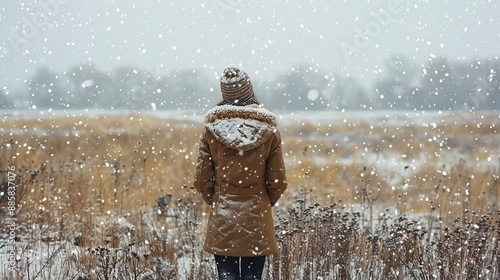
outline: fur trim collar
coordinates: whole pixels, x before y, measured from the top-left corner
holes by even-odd
[[[254,105],[241,106],[237,106],[227,105],[217,106],[209,110],[205,115],[204,120],[205,124],[213,123],[217,120],[237,118],[246,119],[251,119],[266,123],[271,127],[275,127],[278,125],[277,118],[275,114],[266,109],[261,106],[253,104]]]

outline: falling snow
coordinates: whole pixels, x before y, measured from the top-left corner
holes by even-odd
[[[463,278],[494,279],[500,270],[493,241],[498,239],[498,194],[500,162],[500,35],[499,4],[495,1],[308,1],[250,2],[226,0],[197,1],[108,1],[45,0],[41,1],[5,1],[0,9],[0,159],[0,215],[4,222],[0,228],[0,255],[7,257],[0,267],[0,278],[43,278],[170,279],[213,278],[216,274],[212,256],[203,253],[202,241],[208,212],[191,186],[199,136],[206,114],[219,110],[221,70],[230,65],[243,68],[249,75],[262,115],[271,111],[281,133],[290,187],[273,211],[281,253],[269,258],[265,273],[266,279],[378,279],[397,278],[448,279]],[[212,124],[231,143],[236,133],[245,136],[243,144],[255,143],[259,132],[270,127],[259,121],[226,121]]]

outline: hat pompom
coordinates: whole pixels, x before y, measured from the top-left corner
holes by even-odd
[[[226,68],[223,73],[221,80],[221,83],[228,84],[233,84],[239,82],[243,79],[248,79],[248,77],[245,72],[244,72],[237,68]]]

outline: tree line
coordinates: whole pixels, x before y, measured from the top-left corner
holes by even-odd
[[[396,110],[449,110],[472,109],[495,110],[500,109],[500,60],[496,58],[485,58],[466,61],[434,56],[422,64],[406,56],[391,56],[385,60],[384,76],[366,88],[354,77],[341,75],[337,73],[329,74],[310,64],[296,64],[288,72],[279,74],[270,80],[262,81],[251,78],[258,99],[269,108],[284,110],[355,110],[359,109]],[[104,71],[89,63],[81,63],[60,74],[48,67],[38,68],[33,75],[26,80],[24,89],[13,92],[0,92],[0,109],[23,109],[28,107],[62,109],[95,108],[134,110],[142,110],[155,109],[159,110],[186,109],[202,110],[214,105],[220,98],[218,81],[204,70],[192,69],[165,71],[160,68],[150,69],[128,66],[121,66],[108,71]]]

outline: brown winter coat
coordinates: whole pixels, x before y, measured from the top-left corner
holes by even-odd
[[[201,135],[194,185],[203,198],[205,202],[211,205],[204,248],[208,253],[227,256],[261,256],[278,253],[271,208],[278,200],[287,187],[280,134],[276,128],[277,122],[275,115],[269,111],[256,105],[242,106],[235,106],[225,105],[212,108],[205,116],[205,126]]]

